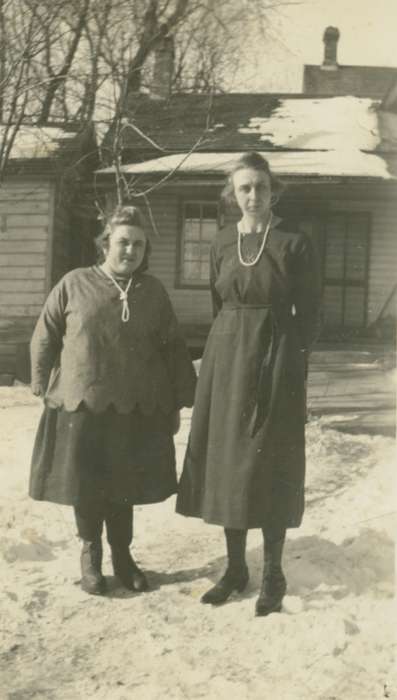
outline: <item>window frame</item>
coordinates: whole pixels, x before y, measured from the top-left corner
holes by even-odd
[[[180,289],[192,289],[205,291],[209,289],[209,279],[201,281],[197,280],[186,280],[183,276],[184,253],[185,237],[185,217],[186,207],[190,205],[198,206],[202,207],[206,205],[213,206],[216,210],[217,214],[216,219],[217,230],[219,231],[220,221],[220,204],[218,199],[200,198],[188,197],[190,198],[181,198],[179,204],[179,212],[178,239],[176,255],[176,269],[175,288]]]
[[[307,220],[311,220],[317,231],[315,241],[319,257],[323,295],[326,287],[341,288],[341,311],[339,323],[327,322],[327,315],[324,303],[324,324],[323,329],[325,334],[335,332],[348,333],[352,332],[359,333],[365,330],[368,324],[369,313],[368,305],[370,290],[370,272],[372,241],[373,216],[371,211],[367,209],[337,209],[329,207],[325,202],[322,207],[318,202],[313,201],[304,209],[300,206],[295,206],[291,203],[280,215],[295,221],[298,230],[305,230],[299,226]],[[346,262],[347,248],[346,244],[349,227],[349,223],[360,217],[363,221],[363,230],[365,234],[366,248],[366,259],[364,265],[363,280],[355,280],[346,276]],[[326,276],[327,254],[327,240],[333,235],[328,232],[328,226],[334,217],[340,217],[343,221],[344,230],[343,255],[343,275],[341,279]],[[346,321],[346,302],[347,290],[352,287],[357,287],[363,289],[363,314],[361,324],[355,325]]]
[[[372,218],[370,212],[361,210],[357,211],[336,210],[334,211],[328,211],[324,217],[323,240],[324,253],[322,264],[322,285],[324,290],[326,286],[340,288],[342,296],[341,303],[341,324],[325,326],[330,328],[338,328],[345,330],[353,329],[362,330],[367,327],[368,317],[369,279],[371,244]],[[362,281],[347,277],[347,243],[349,232],[349,224],[352,219],[361,217],[365,222],[363,226],[366,244],[366,256]],[[343,217],[344,230],[343,247],[343,275],[341,279],[326,276],[327,254],[327,243],[328,239],[332,234],[328,233],[328,222],[334,217]],[[363,317],[360,326],[354,326],[346,322],[346,304],[347,288],[357,287],[363,290]]]

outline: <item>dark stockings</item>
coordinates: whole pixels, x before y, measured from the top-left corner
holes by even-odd
[[[121,543],[128,548],[132,541],[133,529],[133,511],[132,506],[114,503],[106,502],[105,503],[92,505],[88,507],[76,506],[74,509],[78,535],[83,541],[94,541],[101,539],[104,523],[106,524],[107,538],[110,546],[117,546]]]
[[[262,530],[264,542],[264,575],[271,576],[282,573],[282,557],[286,534],[286,528],[263,528]]]
[[[282,568],[282,556],[286,533],[285,528],[266,527],[262,529],[264,541],[264,563],[262,584],[260,594],[256,604],[256,615],[263,616],[281,610],[281,603],[286,591],[286,583]],[[244,590],[248,582],[249,575],[245,557],[247,534],[247,530],[224,528],[228,562],[226,572],[218,582],[202,596],[202,602],[217,605],[224,603],[234,591],[240,592]]]
[[[245,557],[247,530],[225,528],[225,533],[228,563],[227,568],[225,573],[216,585],[209,589],[202,597],[200,601],[214,605],[219,605],[225,602],[234,591],[240,592],[244,590],[248,582],[249,577]]]
[[[224,533],[225,533],[228,562],[228,569],[236,572],[242,569],[246,569],[246,562],[245,558],[247,534],[247,530],[225,528]]]
[[[82,586],[85,591],[94,594],[100,594],[104,592],[106,583],[101,571],[102,559],[102,537],[103,526],[105,522],[107,537],[111,550],[114,573],[128,590],[141,591],[148,589],[148,584],[146,578],[133,559],[129,550],[133,534],[133,508],[127,505],[105,502],[85,507],[79,506],[74,509],[78,533],[79,537],[83,540],[83,548],[81,557],[82,579]]]
[[[282,570],[282,556],[286,533],[285,528],[266,528],[262,529],[264,540],[264,563],[262,583],[259,597],[256,603],[256,615],[261,616],[265,616],[273,612],[278,612],[281,610],[282,600],[286,591],[286,580]]]

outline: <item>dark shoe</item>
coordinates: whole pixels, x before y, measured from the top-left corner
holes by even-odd
[[[232,593],[235,591],[240,593],[246,588],[249,578],[248,568],[246,566],[235,571],[228,569],[218,583],[206,592],[201,598],[201,602],[205,604],[219,605],[225,603]]]
[[[103,577],[101,569],[102,561],[102,545],[100,540],[94,542],[84,541],[81,556],[81,571],[82,575],[81,582],[81,586],[84,591],[92,595],[103,595],[106,591],[106,579]]]
[[[255,612],[256,616],[265,616],[274,612],[280,612],[282,607],[282,601],[287,589],[286,580],[282,572],[278,572],[274,574],[267,574],[264,576],[261,589],[260,594],[256,602]]]
[[[150,589],[145,575],[133,559],[128,547],[112,547],[111,549],[114,572],[124,586],[128,589],[137,592],[142,592]]]

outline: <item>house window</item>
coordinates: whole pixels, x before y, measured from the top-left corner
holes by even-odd
[[[343,328],[358,329],[364,327],[366,321],[367,307],[369,238],[370,222],[368,213],[330,213],[324,216],[318,215],[308,220],[301,219],[300,228],[316,239],[317,245],[322,258],[323,280],[323,295],[324,325],[329,328]]]
[[[211,245],[218,228],[218,203],[210,202],[196,201],[194,202],[184,202],[183,207],[182,235],[181,240],[180,271],[180,282],[186,285],[203,287],[208,286],[209,276],[209,253]]]
[[[369,220],[367,214],[351,214],[335,214],[328,217],[325,231],[324,252],[324,305],[326,313],[326,324],[331,327],[361,328],[366,324],[366,311],[368,276],[369,228]]]

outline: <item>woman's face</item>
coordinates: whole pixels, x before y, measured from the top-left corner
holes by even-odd
[[[250,168],[245,168],[236,171],[233,176],[233,180],[234,192],[237,203],[243,215],[254,220],[260,220],[269,213],[271,205],[271,185],[269,175],[263,171]]]
[[[107,247],[104,248],[105,260],[107,266],[112,274],[127,277],[137,270],[142,263],[146,248],[146,237],[144,231],[140,228],[135,226],[119,224],[115,227],[110,235]]]

